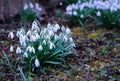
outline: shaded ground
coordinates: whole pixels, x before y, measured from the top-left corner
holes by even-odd
[[[42,70],[41,72],[37,71],[36,72],[37,75],[33,75],[32,79],[34,80],[32,81],[50,81],[48,80],[57,81],[98,81],[109,81],[107,80],[115,81],[119,81],[120,79],[120,59],[119,61],[120,55],[120,35],[114,30],[107,30],[103,28],[98,29],[94,31],[89,31],[85,32],[83,28],[78,27],[72,28],[73,36],[74,39],[76,44],[76,47],[73,55],[67,58],[65,63],[63,64],[66,65],[62,67],[60,66],[56,66],[43,68],[47,70]],[[21,78],[18,70],[16,68],[12,73],[6,65],[5,58],[2,53],[3,52],[0,52],[1,64],[0,69],[3,69],[1,70],[0,71],[0,80],[3,81],[17,81]],[[0,34],[0,38],[2,38],[2,40],[0,40],[0,49],[5,51],[8,55],[12,64],[14,64],[17,59],[19,59],[16,54],[12,54],[8,52],[10,44],[11,43],[15,43],[15,40],[17,39],[11,40],[10,41],[7,37],[9,30],[8,31],[8,32],[1,31]]]

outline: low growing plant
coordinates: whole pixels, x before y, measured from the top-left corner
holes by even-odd
[[[35,18],[40,17],[40,13],[41,9],[38,3],[33,4],[33,3],[30,2],[29,4],[25,3],[23,7],[23,9],[20,14],[21,16],[22,22],[25,23],[29,23],[33,21],[35,20],[33,19],[37,19]]]
[[[31,28],[27,31],[23,29],[18,30],[16,34],[17,38],[18,36],[20,46],[17,46],[16,50],[16,54],[19,54],[21,58],[22,63],[25,65],[25,68],[29,68],[30,71],[34,71],[35,68],[38,68],[51,65],[63,65],[64,60],[65,62],[65,57],[66,57],[73,53],[72,52],[73,48],[75,45],[71,36],[71,32],[69,28],[67,27],[66,29],[63,25],[60,29],[60,27],[57,23],[53,24],[50,24],[50,23],[45,27],[41,27],[37,21],[34,21],[32,24],[32,28]],[[9,34],[9,37],[12,37],[10,36],[14,34]],[[13,46],[10,47],[13,48]],[[13,53],[13,50],[12,51]]]

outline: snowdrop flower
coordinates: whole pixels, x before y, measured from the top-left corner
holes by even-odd
[[[81,13],[80,18],[84,18],[84,15],[82,14]]]
[[[19,37],[21,33],[19,32],[21,31],[17,31],[16,36]]]
[[[26,49],[27,52],[31,52],[31,46],[29,45]]]
[[[23,37],[22,33],[19,38],[19,41],[21,45],[25,45],[26,39],[27,39],[25,35]]]
[[[49,36],[53,36],[54,34],[54,32],[52,30],[48,30]]]
[[[60,28],[61,27],[57,24],[55,24],[54,27],[52,27],[53,32],[57,32]]]
[[[65,42],[69,41],[68,40],[66,36],[63,36],[64,43]]]
[[[39,45],[38,50],[40,51],[44,50],[43,49],[42,45]]]
[[[40,30],[36,21],[35,20],[32,24],[32,30],[36,30],[39,31]]]
[[[33,35],[30,36],[30,41],[33,42],[31,41],[35,42],[36,41],[36,37]]]
[[[19,46],[18,48],[17,46],[16,53],[16,54],[20,54],[22,51]]]
[[[59,28],[61,27],[57,24],[54,25],[57,30],[61,29]]]
[[[40,37],[40,36],[37,32],[35,35],[36,39],[39,39]]]
[[[72,31],[68,28],[66,28],[66,34],[70,34],[71,32]]]
[[[10,48],[10,52],[14,52],[13,46],[11,44]]]
[[[35,7],[38,11],[39,11],[43,10],[40,8],[38,2],[37,4],[36,2]]]
[[[60,2],[60,6],[64,5],[62,4],[64,3]]]
[[[73,40],[71,36],[69,39],[70,42],[73,42]]]
[[[35,51],[34,47],[32,47],[29,45],[26,49],[27,52],[31,53],[35,53]]]
[[[55,27],[52,28],[53,32],[57,32],[59,30]]]
[[[13,39],[14,37],[13,31],[12,33],[11,31],[8,35],[8,39],[9,38]]]
[[[23,55],[23,57],[29,58],[28,57],[28,55],[26,51]]]
[[[26,10],[28,9],[28,6],[25,2],[23,9]]]
[[[46,45],[46,41],[44,39],[42,43],[42,44]]]
[[[47,25],[47,28],[50,28],[52,26],[49,22]]]
[[[34,6],[31,1],[29,4],[30,8],[33,8]]]
[[[101,14],[99,10],[96,14],[97,16],[101,16]]]
[[[55,47],[54,43],[53,43],[49,41],[50,45],[50,49],[56,48]]]
[[[75,47],[76,47],[75,43],[73,43],[72,46]]]
[[[36,57],[35,62],[35,66],[38,67],[40,66],[40,63],[38,59]]]
[[[55,35],[54,38],[55,40],[59,38],[58,35]]]
[[[67,11],[66,14],[71,15],[72,15],[72,11]]]
[[[62,31],[65,31],[65,27],[63,25],[61,28]]]
[[[77,14],[78,16],[77,11],[74,10],[73,13],[74,16],[77,16]]]
[[[29,29],[26,34],[28,36],[32,35],[31,34],[31,31]]]
[[[35,54],[35,50],[34,47],[31,47],[33,53]]]

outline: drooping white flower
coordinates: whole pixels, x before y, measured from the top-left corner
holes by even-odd
[[[81,13],[80,18],[84,18],[84,15],[82,14]]]
[[[26,51],[23,55],[23,57],[29,58],[28,57],[28,55]]]
[[[99,10],[96,14],[97,16],[101,16],[101,14]]]
[[[61,29],[60,28],[59,24],[55,23],[57,24],[54,25],[57,30]]]
[[[36,37],[33,35],[30,36],[30,41],[33,42],[31,41],[35,42],[36,41]]]
[[[44,39],[42,43],[42,44],[46,45],[46,41]]]
[[[68,39],[65,34],[63,37],[64,42],[67,42],[68,40]]]
[[[10,52],[14,52],[14,49],[12,45],[10,47]]]
[[[39,29],[37,22],[35,20],[32,24],[32,30],[35,30],[40,31],[40,27]]]
[[[36,57],[35,62],[35,66],[38,67],[40,66],[40,63],[38,59]]]
[[[53,32],[57,32],[59,30],[55,27],[52,27]]]
[[[26,51],[30,53],[34,53],[35,55],[35,51],[34,47],[33,47],[29,45],[26,49]]]
[[[39,45],[38,50],[40,51],[44,50],[43,49],[42,45]]]
[[[72,31],[68,28],[66,28],[66,34],[70,34],[71,32]]]
[[[49,41],[50,45],[49,49],[50,48],[51,49],[55,48],[55,47],[54,43],[53,43]]]
[[[35,7],[38,11],[39,11],[43,10],[40,8],[38,2],[37,4],[36,2]]]
[[[28,30],[26,34],[28,36],[30,36],[32,32],[29,30]]]
[[[60,6],[64,5],[62,4],[64,3],[60,2]]]
[[[73,42],[73,38],[71,36],[69,39],[70,42]]]
[[[48,23],[47,26],[47,28],[51,28],[52,24],[51,26],[51,23]]]
[[[50,40],[50,35],[47,35],[43,37],[47,38],[46,39]]]
[[[52,30],[48,30],[49,36],[53,36],[54,34],[54,32]]]
[[[74,16],[77,16],[77,14],[78,16],[77,11],[74,10],[73,13]]]
[[[17,47],[16,52],[16,54],[18,54],[22,53],[22,49],[21,51],[20,47]]]
[[[29,3],[30,8],[34,8],[34,6],[32,2]]]
[[[20,31],[17,31],[16,36],[19,37],[20,35]]]
[[[55,34],[54,37],[55,40],[59,38],[59,36]]]
[[[37,32],[35,35],[36,39],[39,39],[40,37],[40,36]]]
[[[30,45],[26,48],[26,51],[31,53],[32,51],[32,49]]]
[[[9,38],[13,39],[14,37],[13,31],[12,33],[11,31],[8,35],[8,39]]]
[[[61,28],[62,31],[65,31],[65,27],[63,25]]]
[[[23,8],[24,10],[28,9],[28,5],[25,3]]]
[[[35,54],[35,50],[33,46],[32,48],[31,48],[33,53]]]
[[[21,45],[22,47],[22,45],[25,46],[26,46],[26,40],[28,40],[26,36],[27,35],[20,34],[19,41]]]

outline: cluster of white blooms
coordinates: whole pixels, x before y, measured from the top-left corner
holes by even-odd
[[[120,10],[120,1],[118,0],[104,0],[106,1],[100,0],[92,0],[88,2],[87,1],[82,3],[81,0],[77,0],[79,1],[75,4],[74,3],[67,6],[66,9],[66,14],[75,16],[79,16],[80,15],[81,18],[82,16],[83,18],[84,14],[79,14],[80,12],[77,11],[81,11],[85,9],[86,8],[90,8],[100,10],[98,9],[103,10],[111,10],[109,11],[114,12]],[[96,15],[100,16],[100,12],[97,12]]]
[[[21,46],[18,46],[16,50],[16,54],[23,54],[23,57],[28,58],[32,55],[36,57],[35,62],[35,66],[38,67],[40,66],[40,62],[38,61],[40,61],[39,57],[38,52],[42,52],[43,54],[44,50],[46,51],[47,49],[49,53],[50,50],[52,50],[56,49],[56,45],[55,41],[58,41],[59,43],[59,40],[62,40],[63,43],[69,42],[66,44],[71,44],[71,47],[74,47],[75,45],[71,36],[71,31],[67,26],[67,28],[63,26],[60,29],[60,27],[57,23],[55,24],[50,24],[50,22],[47,26],[47,27],[40,28],[38,25],[38,22],[36,21],[35,20],[32,24],[31,30],[30,28],[28,31],[26,31],[23,29],[21,29],[16,32],[16,37],[17,35],[20,45]],[[12,39],[13,39],[14,35],[11,31],[8,36],[9,37]],[[14,52],[13,47],[11,44],[10,51],[10,52]],[[59,31],[60,33],[57,32]]]
[[[39,4],[37,3],[33,4],[32,2],[27,3],[29,4],[25,3],[23,9],[26,10],[30,8],[33,9],[40,11],[41,11],[41,8]]]

